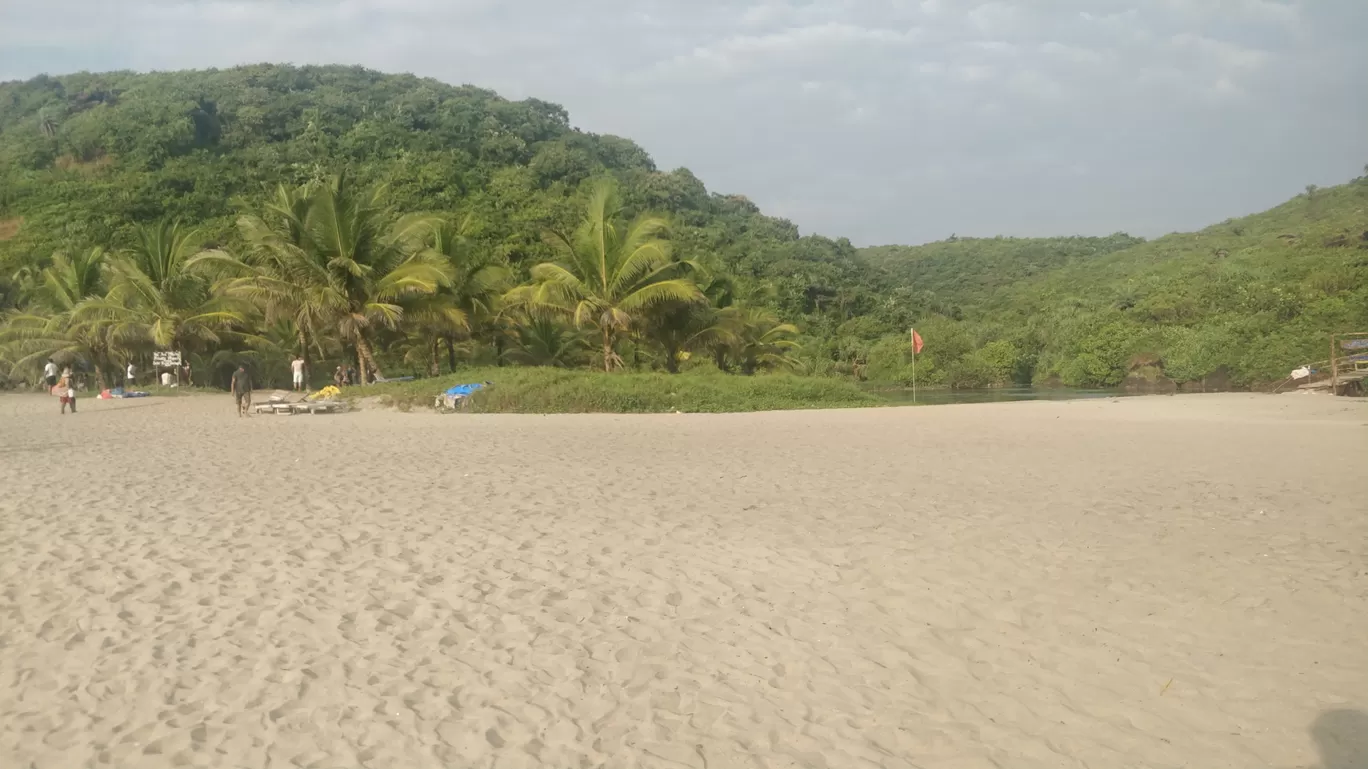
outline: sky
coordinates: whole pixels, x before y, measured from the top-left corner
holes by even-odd
[[[1330,186],[1363,173],[1368,153],[1368,0],[575,0],[178,0],[0,0],[0,81],[80,71],[187,69],[261,62],[354,64],[492,88],[513,99],[532,96],[562,104],[582,129],[631,137],[664,168],[687,167],[716,192],[745,194],[770,214],[789,218],[805,232],[848,237],[858,245],[926,242],[951,236],[1102,234],[1120,231],[1147,236],[1194,229],[1276,205],[1311,185]]]

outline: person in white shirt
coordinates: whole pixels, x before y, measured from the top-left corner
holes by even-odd
[[[293,384],[293,389],[299,391],[304,389],[304,375],[305,363],[302,356],[296,356],[291,363]]]
[[[58,367],[50,357],[44,367],[44,372],[43,376],[48,388],[50,389],[56,386],[58,381]]]
[[[134,388],[136,384],[136,372],[134,364],[130,361],[127,366],[126,372],[125,389],[130,390]]]

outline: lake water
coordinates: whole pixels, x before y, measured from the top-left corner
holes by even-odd
[[[1070,400],[1123,397],[1128,394],[1119,390],[1107,389],[1051,388],[1037,388],[1026,386],[983,389],[917,389],[916,405],[934,405],[1045,400]],[[911,405],[913,401],[912,389],[870,389],[872,394],[900,405]]]

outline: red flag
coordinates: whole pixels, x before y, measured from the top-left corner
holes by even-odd
[[[919,334],[912,328],[911,333],[912,346],[914,354],[918,354],[921,353],[924,345],[923,341]]]

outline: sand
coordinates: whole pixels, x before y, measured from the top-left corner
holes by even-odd
[[[1368,404],[1330,397],[1231,395],[739,415],[445,416],[389,413],[237,419],[228,395],[81,403],[78,416],[59,416],[55,400],[37,396],[0,397],[0,767],[873,767],[1107,767],[1365,767],[1368,740]]]

